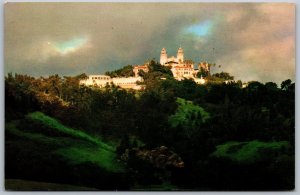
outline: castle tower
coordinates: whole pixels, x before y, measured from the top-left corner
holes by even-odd
[[[182,48],[180,47],[178,50],[177,55],[177,59],[179,63],[183,63],[184,59],[184,52]]]
[[[160,59],[160,64],[163,65],[167,62],[167,53],[165,48],[163,48],[161,52]]]

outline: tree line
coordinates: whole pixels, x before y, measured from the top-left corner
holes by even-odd
[[[23,117],[27,112],[40,111],[59,120],[64,124],[87,132],[96,136],[101,135],[105,140],[119,143],[118,152],[121,160],[122,155],[127,154],[126,164],[131,177],[128,181],[145,185],[164,183],[175,185],[178,189],[213,190],[260,190],[293,189],[294,181],[295,113],[295,83],[288,79],[282,82],[279,88],[275,82],[261,83],[257,81],[250,82],[244,89],[240,82],[233,81],[226,83],[222,81],[234,79],[227,73],[218,73],[207,77],[208,81],[205,85],[198,85],[192,80],[187,79],[180,81],[174,79],[169,68],[163,66],[152,60],[149,65],[149,73],[139,72],[144,79],[145,89],[140,91],[126,90],[114,85],[103,88],[90,87],[79,85],[79,79],[87,78],[85,74],[72,77],[61,77],[57,75],[46,77],[35,78],[27,75],[15,74],[8,74],[5,78],[5,120],[8,121]],[[184,167],[168,167],[158,168],[153,166],[135,155],[137,153],[141,155],[150,150],[162,146],[166,147],[173,152],[177,154],[184,163]],[[238,152],[248,151],[246,145],[252,151],[256,151],[251,163],[243,163],[247,160],[234,161],[233,155],[242,155]],[[217,156],[212,154],[221,146],[225,147],[228,153]],[[117,71],[106,74],[113,76],[122,75],[122,71]],[[131,75],[130,66],[123,69],[125,75]],[[273,147],[274,143],[278,143],[286,140],[286,145]],[[271,158],[262,158],[263,154]],[[229,144],[233,141],[239,144]],[[264,143],[258,147],[258,143]]]

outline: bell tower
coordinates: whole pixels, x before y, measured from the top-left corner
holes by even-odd
[[[183,63],[184,59],[184,52],[182,48],[180,47],[178,50],[177,55],[177,59],[179,63]]]
[[[167,61],[167,53],[165,48],[164,47],[161,51],[160,59],[160,63],[161,65],[165,65],[165,64]]]

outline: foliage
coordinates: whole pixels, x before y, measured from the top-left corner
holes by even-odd
[[[216,146],[216,150],[212,155],[212,156],[220,158],[228,158],[234,161],[242,163],[252,163],[266,158],[266,152],[268,152],[269,158],[271,154],[276,154],[283,153],[289,149],[290,147],[289,142],[285,141],[269,142],[263,142],[255,140],[254,141],[246,142],[230,142],[220,145]]]
[[[141,160],[151,164],[155,167],[164,169],[168,167],[173,167],[180,168],[184,167],[184,163],[181,158],[181,157],[172,151],[170,151],[167,147],[163,146],[161,146],[150,150],[135,148],[129,149],[123,154],[122,155],[122,159],[127,161],[129,162],[131,157],[132,158],[137,158]]]
[[[102,148],[98,148],[80,147],[69,147],[67,148],[63,148],[56,151],[56,153],[66,158],[67,162],[72,165],[81,164],[89,162],[95,164],[96,164],[105,169],[112,172],[119,172],[123,171],[123,167],[117,162],[115,153],[108,150],[103,150]]]
[[[287,90],[291,88],[292,87],[293,87],[292,81],[289,79],[286,80],[281,83],[281,89],[283,90]]]
[[[191,137],[196,129],[208,120],[210,117],[209,113],[205,111],[202,107],[195,105],[191,102],[185,100],[181,98],[177,98],[177,101],[176,101],[179,105],[177,109],[175,114],[170,116],[169,118],[169,122],[173,128],[179,127],[183,129],[188,137]]]
[[[153,60],[152,59],[149,63],[149,73],[158,72],[162,73],[162,75],[171,76],[173,75],[169,67],[168,67],[161,65],[159,64],[161,63],[156,62]]]
[[[126,65],[128,66],[124,66],[124,67],[117,70],[115,70],[110,72],[106,72],[105,74],[111,77],[129,77],[134,76],[133,67],[132,65]]]
[[[196,78],[201,78],[201,77],[205,78],[209,76],[210,75],[209,72],[210,71],[208,71],[202,67],[200,67],[200,69],[196,76],[198,77]]]
[[[252,81],[243,89],[241,81],[224,82],[234,78],[226,72],[207,76],[208,82],[204,85],[198,85],[193,80],[185,79],[179,82],[173,78],[171,69],[151,60],[148,73],[141,73],[146,88],[140,91],[126,90],[113,86],[102,88],[79,86],[79,79],[86,78],[85,74],[71,77],[54,75],[46,77],[35,78],[27,75],[9,74],[5,77],[5,116],[6,178],[17,178],[56,183],[62,183],[69,180],[69,184],[104,189],[142,189],[154,187],[164,189],[221,190],[264,190],[293,189],[294,183],[295,117],[295,84],[290,80],[283,81],[279,87],[273,82],[264,83]],[[119,161],[122,155],[133,148],[137,148],[143,154],[150,154],[152,150],[160,146],[165,146],[182,158],[185,166],[179,169],[169,167],[163,169],[136,157],[124,166]],[[123,70],[130,70],[129,66]]]
[[[213,83],[220,84],[226,81],[231,81],[235,78],[228,73],[226,72],[222,72],[220,73],[216,73],[212,75],[209,75],[205,78],[207,79],[209,83]]]
[[[170,184],[170,177],[175,171],[183,169],[184,163],[179,155],[164,146],[160,146],[153,149],[137,148],[138,147],[129,148],[122,154],[121,158],[127,165],[130,174],[132,179],[135,184],[134,189],[138,186],[150,186],[155,184],[161,188],[166,184]]]
[[[114,149],[106,144],[105,144],[98,139],[94,137],[89,135],[82,131],[73,129],[65,126],[60,123],[56,120],[40,112],[35,112],[27,115],[28,117],[29,118],[40,122],[50,128],[64,133],[75,138],[78,138],[83,139],[102,147],[108,150],[112,151]]]
[[[234,78],[234,77],[230,75],[231,74],[224,72],[220,72],[222,73],[216,73],[211,76],[219,78],[226,80],[233,80]]]
[[[32,113],[33,118],[27,117],[22,120],[12,121],[6,125],[5,134],[6,132],[6,162],[9,164],[6,168],[6,178],[22,178],[26,179],[57,183],[67,183],[75,185],[84,185],[99,188],[109,186],[108,181],[113,182],[111,179],[117,174],[121,176],[124,172],[124,167],[121,163],[117,161],[115,151],[110,148],[114,148],[101,141],[92,139],[86,139],[91,136],[80,131],[66,127],[50,117],[43,115],[41,121],[40,113]],[[83,175],[95,177],[95,181],[85,180],[80,180]],[[106,178],[101,178],[101,175],[106,175]],[[99,174],[99,176],[94,175],[90,173]],[[80,169],[75,172],[71,170]],[[64,130],[64,134],[59,133]],[[27,122],[29,126],[24,125]],[[46,132],[54,132],[51,134]],[[85,167],[83,169],[78,167]]]

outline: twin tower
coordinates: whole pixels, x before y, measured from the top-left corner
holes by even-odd
[[[167,53],[165,48],[162,49],[160,57],[160,64],[163,65],[168,65],[169,63],[170,62],[180,64],[184,62],[184,52],[182,48],[180,47],[178,50],[177,54],[177,58],[176,58],[173,56],[169,58],[167,57]]]

